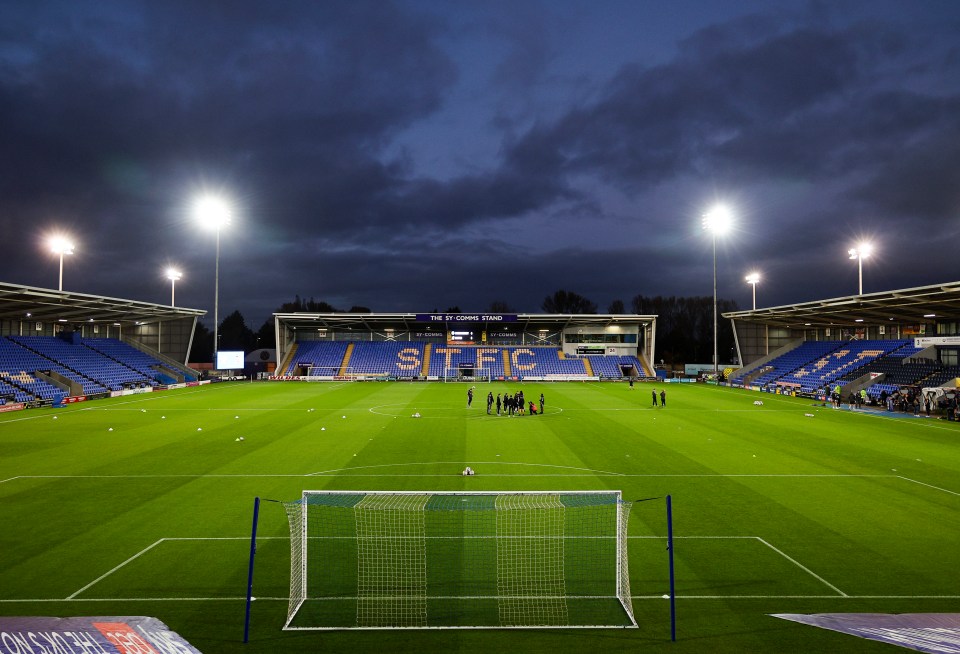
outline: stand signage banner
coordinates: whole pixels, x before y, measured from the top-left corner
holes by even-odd
[[[461,314],[439,313],[441,314],[416,314],[416,318],[417,322],[480,322],[518,322],[517,314]]]
[[[22,403],[14,403],[10,404],[6,404],[0,405],[0,413],[16,411],[23,410],[26,406]]]
[[[92,652],[115,654],[158,654],[162,652],[176,652],[182,654],[201,654],[190,643],[159,620],[152,617],[136,616],[132,617],[75,617],[67,618],[45,617],[0,617],[0,654],[20,654],[26,652],[56,652],[60,654],[88,654]]]

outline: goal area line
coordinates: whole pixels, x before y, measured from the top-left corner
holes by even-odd
[[[845,593],[798,561],[785,553],[760,536],[702,535],[680,536],[674,534],[674,540],[752,540],[762,544],[793,565],[835,591],[839,595],[796,595],[780,596],[754,595],[750,596],[732,595],[713,595],[695,596],[678,594],[676,598],[695,599],[733,599],[750,597],[759,599],[769,597],[803,598],[840,597],[868,599],[872,598],[907,599],[960,599],[960,595],[878,595],[864,596]],[[0,603],[40,601],[45,602],[68,601],[102,601],[98,598],[82,598],[76,597],[165,542],[198,541],[247,541],[250,537],[242,536],[227,536],[225,537],[166,537],[159,539],[129,557],[122,562],[65,598],[0,599]],[[141,598],[150,601],[169,601],[180,599],[187,601],[212,601],[231,598],[182,598]],[[628,535],[627,540],[665,540],[666,536],[648,535]],[[289,541],[289,536],[258,536],[257,541],[270,540]],[[631,595],[635,598],[655,599],[661,596]],[[607,539],[611,536],[587,537],[588,538]],[[490,538],[485,536],[472,538],[485,539]],[[139,598],[115,598],[134,600]],[[444,596],[439,599],[453,599]]]

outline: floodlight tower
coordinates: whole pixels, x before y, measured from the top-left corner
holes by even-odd
[[[62,235],[55,235],[49,238],[49,244],[51,251],[55,254],[59,255],[59,281],[58,290],[63,291],[63,267],[64,255],[70,255],[74,254],[74,245],[70,239]]]
[[[718,302],[717,293],[717,267],[716,244],[718,235],[723,235],[729,231],[732,221],[732,214],[725,205],[717,205],[703,215],[703,228],[709,231],[712,237],[713,253],[713,343],[714,375],[718,376],[719,361],[718,356],[718,323],[717,306]]]
[[[760,279],[760,275],[756,272],[752,272],[746,276],[745,280],[747,283],[752,285],[752,297],[753,301],[752,305],[754,310],[756,310],[756,286]]]
[[[182,278],[182,272],[176,269],[171,267],[166,270],[166,276],[171,282],[171,307],[175,307],[175,283]]]
[[[862,261],[872,253],[872,245],[867,242],[862,242],[855,247],[848,250],[849,259],[855,259],[858,261],[859,283],[859,294],[863,295]]]
[[[230,206],[224,199],[214,196],[204,196],[197,199],[194,206],[194,215],[200,224],[216,232],[215,285],[214,326],[214,363],[219,347],[218,336],[219,270],[220,246],[220,229],[230,224],[232,213]]]

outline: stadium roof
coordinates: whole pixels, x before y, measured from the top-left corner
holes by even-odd
[[[66,321],[72,323],[119,323],[123,325],[131,325],[147,322],[159,322],[185,318],[195,318],[205,315],[207,311],[147,303],[137,301],[31,287],[0,282],[0,319],[20,321],[25,320],[48,322]]]
[[[643,315],[585,314],[492,314],[515,317],[513,321],[483,320],[484,314],[477,314],[477,320],[460,319],[455,321],[424,321],[417,318],[426,314],[408,313],[319,313],[295,312],[293,313],[275,313],[274,316],[289,327],[302,328],[314,328],[341,329],[355,326],[364,329],[370,329],[400,326],[406,328],[411,328],[415,325],[421,327],[427,324],[443,325],[470,324],[499,325],[527,329],[536,326],[563,324],[564,327],[581,325],[608,326],[619,324],[649,323],[656,320],[656,316]],[[454,314],[459,317],[469,316],[470,314]]]
[[[746,311],[723,313],[724,318],[733,319],[773,326],[800,328],[808,326],[820,327],[837,326],[855,327],[890,323],[913,324],[939,322],[947,320],[960,320],[960,281],[935,285],[868,294],[856,295]]]

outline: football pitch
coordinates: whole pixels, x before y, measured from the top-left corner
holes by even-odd
[[[890,652],[889,646],[769,617],[775,613],[897,613],[958,612],[960,593],[960,425],[939,420],[830,409],[807,400],[694,384],[555,383],[477,383],[472,408],[466,406],[467,385],[428,383],[290,383],[223,384],[0,415],[0,616],[156,616],[204,652],[293,652],[319,650],[359,652],[580,652],[638,650],[673,652]],[[296,500],[303,490],[557,491],[620,490],[634,504],[628,527],[631,593],[639,629],[480,630],[282,631],[289,596],[290,546],[286,514],[278,503],[261,504],[249,644],[242,644],[253,499]],[[545,415],[504,417],[486,415],[485,395],[522,390],[528,401],[546,395]],[[676,569],[677,643],[670,643],[665,500],[669,493],[673,503]],[[667,390],[667,407],[651,408],[651,389]],[[477,475],[460,476],[468,464]]]

